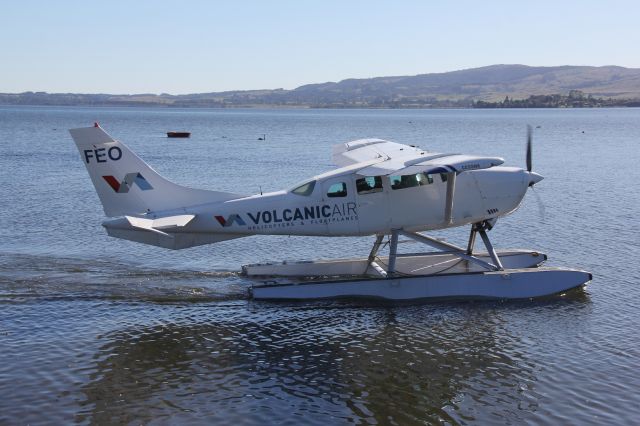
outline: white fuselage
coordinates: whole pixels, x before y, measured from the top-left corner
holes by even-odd
[[[531,179],[530,173],[520,168],[508,167],[497,167],[460,173],[456,180],[451,221],[445,221],[446,188],[445,175],[433,175],[421,185],[394,189],[392,178],[388,176],[380,176],[381,187],[374,191],[358,191],[356,180],[363,178],[348,167],[315,177],[307,182],[316,181],[310,193],[302,195],[293,190],[276,192],[191,207],[172,212],[158,212],[163,215],[172,214],[193,214],[196,218],[180,232],[243,235],[259,234],[321,236],[359,236],[375,234],[388,234],[395,229],[418,231],[440,229],[493,219],[513,212],[521,203]],[[104,223],[107,228],[129,229],[129,223],[121,218]],[[330,190],[337,187],[345,190],[336,193]]]
[[[250,196],[184,187],[163,178],[124,144],[114,139],[95,122],[94,126],[70,130],[107,216],[113,218],[103,223],[110,236],[173,249],[180,249],[257,234],[319,236],[349,236],[382,235],[400,231],[410,232],[448,228],[495,219],[513,212],[520,204],[528,187],[541,180],[542,176],[519,168],[501,167],[503,158],[432,152],[413,146],[377,139],[361,139],[334,146],[332,158],[334,163],[342,167],[314,177],[289,190]]]

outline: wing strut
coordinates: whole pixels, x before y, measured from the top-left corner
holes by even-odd
[[[450,172],[446,174],[447,178],[447,189],[446,198],[444,219],[446,224],[450,225],[453,221],[452,217],[453,213],[454,194],[456,181],[457,172]]]
[[[404,231],[398,230],[392,230],[389,251],[389,259],[387,271],[388,274],[394,274],[396,271],[396,265],[397,251],[398,239],[399,233]]]

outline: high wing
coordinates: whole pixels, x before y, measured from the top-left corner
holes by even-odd
[[[342,144],[334,145],[332,159],[337,166],[342,167],[358,163],[379,159],[382,161],[392,157],[414,156],[422,151],[418,148],[392,142],[380,139],[360,139]]]
[[[470,170],[484,169],[502,164],[504,160],[499,157],[489,157],[429,152],[420,148],[379,139],[362,139],[334,146],[333,151],[333,162],[339,166],[345,166],[362,162],[369,162],[369,164],[358,170],[358,174],[365,176],[404,175],[413,174],[422,172],[430,174],[443,173],[457,173]],[[380,159],[374,164],[370,164],[371,160]]]

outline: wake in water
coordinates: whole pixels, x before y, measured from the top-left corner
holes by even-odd
[[[157,269],[107,261],[10,253],[0,254],[0,301],[8,302],[34,298],[95,299],[116,299],[161,302],[199,302],[244,299],[248,297],[248,288],[251,283],[240,275],[240,272],[226,271],[205,271]]]

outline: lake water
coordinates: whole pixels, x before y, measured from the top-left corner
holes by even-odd
[[[0,424],[226,423],[251,424],[413,424],[424,423],[477,424],[632,424],[640,419],[640,328],[638,324],[640,272],[638,267],[640,200],[640,109],[552,110],[184,110],[110,108],[0,107]],[[524,166],[526,123],[534,125],[534,171],[545,176],[516,213],[500,221],[490,235],[497,248],[533,248],[548,253],[548,265],[577,267],[592,272],[595,279],[586,289],[539,301],[406,304],[396,305],[365,302],[263,303],[246,297],[251,281],[239,275],[241,264],[272,260],[326,258],[368,254],[373,238],[250,237],[176,252],[107,237],[102,227],[103,211],[67,129],[91,125],[95,120],[165,176],[184,185],[242,193],[278,190],[331,168],[331,145],[363,137],[378,137],[442,152],[462,152],[504,157],[508,165]],[[166,139],[164,131],[185,129],[194,133],[189,140]],[[435,234],[464,245],[467,229]],[[420,247],[406,243],[401,250],[414,251]]]

